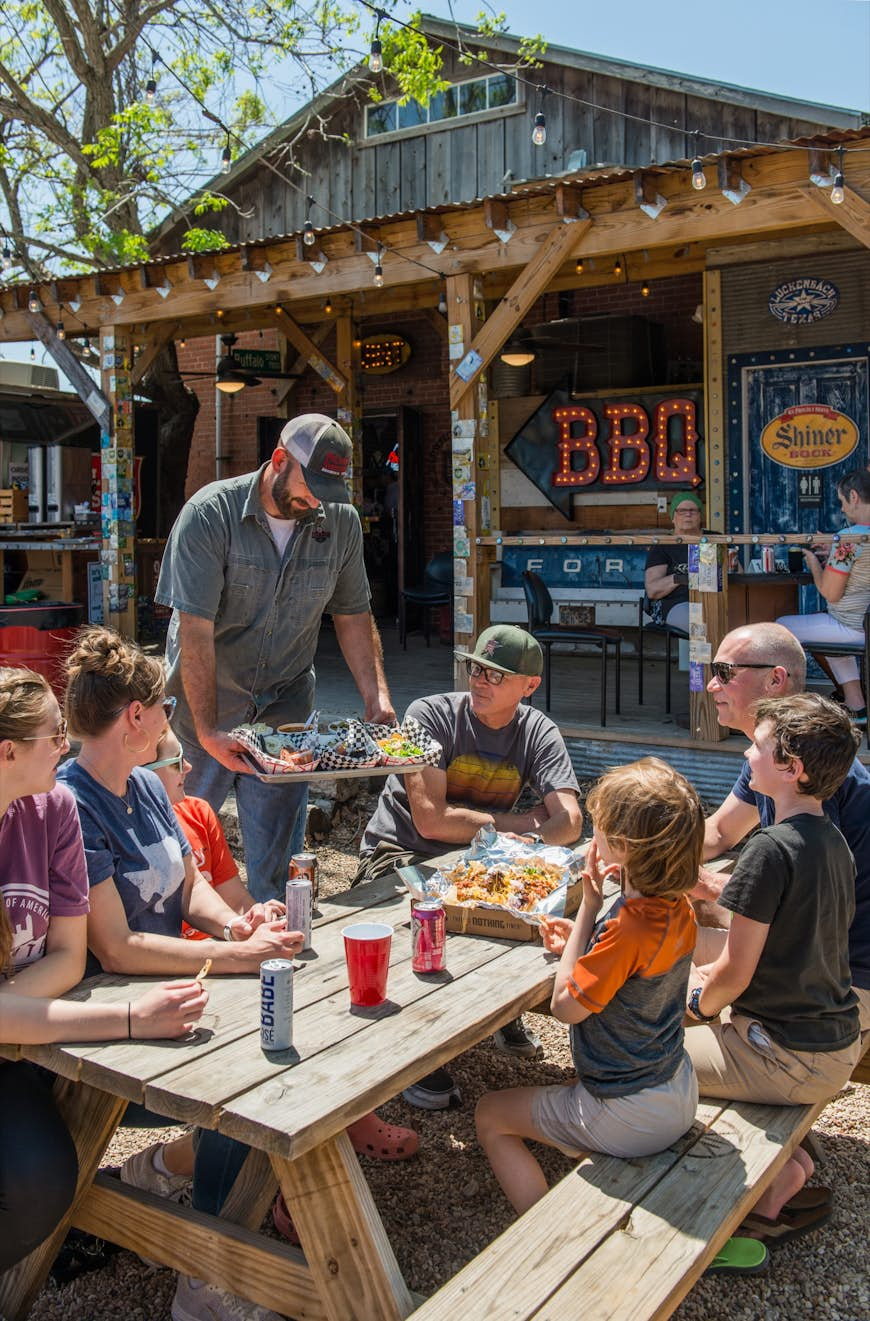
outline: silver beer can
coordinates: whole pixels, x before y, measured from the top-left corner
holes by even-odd
[[[293,991],[294,967],[292,961],[283,959],[269,959],[260,964],[260,1004],[261,1048],[266,1051],[280,1051],[289,1049],[292,1045]]]
[[[286,884],[285,898],[287,931],[302,931],[304,938],[303,949],[311,949],[313,892],[311,881],[305,877],[296,875],[290,877]]]

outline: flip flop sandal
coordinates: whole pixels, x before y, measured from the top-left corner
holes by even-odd
[[[817,1230],[829,1220],[832,1213],[831,1203],[816,1208],[785,1214],[781,1213],[775,1220],[755,1213],[750,1213],[739,1227],[739,1234],[758,1239],[770,1249],[776,1248]]]
[[[832,1189],[822,1186],[805,1186],[781,1208],[780,1214],[792,1216],[797,1213],[824,1207],[831,1207],[833,1199]]]
[[[347,1127],[347,1132],[357,1153],[374,1159],[386,1161],[395,1161],[408,1159],[417,1153],[419,1144],[418,1135],[414,1130],[382,1122],[376,1112],[372,1112]]]
[[[301,1243],[282,1194],[279,1191],[271,1210],[271,1215],[273,1223],[278,1232],[295,1247],[301,1247]]]
[[[762,1273],[768,1266],[769,1256],[767,1248],[761,1241],[755,1238],[734,1236],[725,1242],[704,1273],[706,1275],[744,1275]]]

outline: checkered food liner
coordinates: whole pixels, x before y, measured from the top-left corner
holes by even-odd
[[[410,764],[437,765],[442,755],[442,747],[415,718],[407,716],[401,725],[391,726],[367,724],[366,730],[380,748],[383,765],[406,766]]]
[[[322,751],[320,762],[321,769],[340,770],[373,767],[383,764],[381,749],[367,731],[364,722],[351,719],[347,721],[345,733],[334,736]]]
[[[264,733],[262,727],[256,729],[249,726],[238,726],[231,731],[231,735],[244,747],[256,764],[259,770],[266,774],[293,774],[300,771],[309,772],[318,768],[320,758],[317,750],[318,746],[316,730],[292,734]],[[301,752],[313,752],[311,760],[300,761],[287,759]],[[281,751],[285,749],[287,756],[282,758]]]

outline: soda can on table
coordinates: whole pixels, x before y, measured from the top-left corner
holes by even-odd
[[[293,989],[294,967],[292,961],[283,959],[269,959],[260,964],[260,1012],[261,1046],[264,1051],[280,1051],[289,1049],[292,1045]]]
[[[313,898],[311,881],[306,877],[295,875],[287,880],[285,893],[287,931],[302,931],[304,939],[303,949],[311,949],[312,916]]]
[[[288,878],[292,879],[296,877],[306,878],[310,880],[312,889],[312,902],[316,902],[319,894],[319,888],[317,872],[317,858],[313,852],[303,852],[292,855],[289,865]]]
[[[446,969],[446,920],[443,902],[440,898],[428,898],[424,900],[412,900],[411,911],[412,957],[412,970],[417,973],[438,972]]]

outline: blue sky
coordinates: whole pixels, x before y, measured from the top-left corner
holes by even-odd
[[[494,9],[506,12],[510,32],[525,36],[537,31],[550,42],[591,52],[825,104],[870,111],[870,0],[700,0],[612,0],[608,3],[582,4],[575,0],[535,0],[534,5],[516,0],[495,0]],[[478,12],[486,8],[484,0],[422,0],[423,11],[464,22],[474,23]],[[415,6],[407,5],[396,12],[406,16]]]

